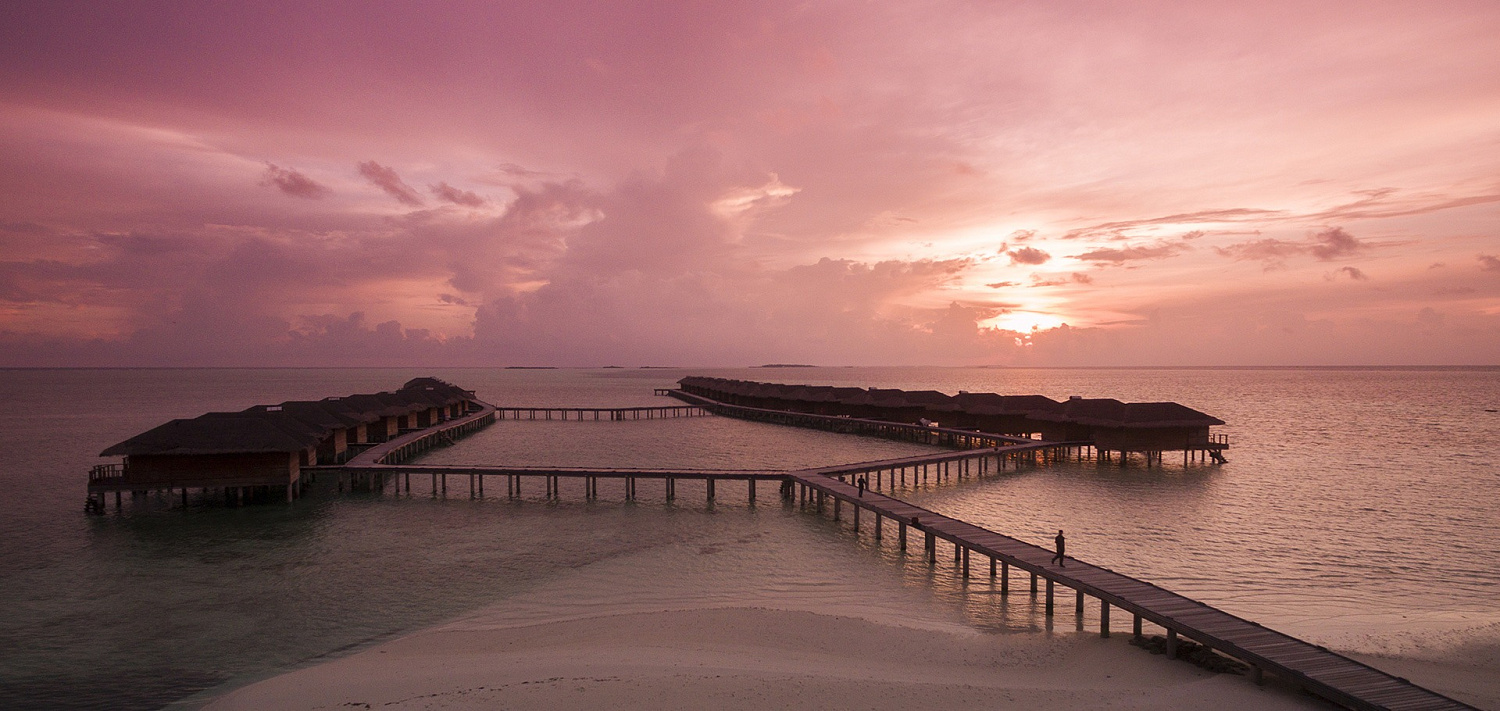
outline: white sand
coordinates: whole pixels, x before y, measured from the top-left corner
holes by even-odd
[[[879,709],[940,708],[1156,709],[1160,708],[1275,709],[1327,708],[1311,699],[1271,684],[1260,688],[1241,676],[1214,674],[1130,647],[1122,634],[1106,641],[1090,634],[996,633],[899,627],[860,618],[791,610],[729,608],[629,613],[505,628],[466,629],[461,623],[414,634],[352,656],[283,675],[235,691],[207,706],[213,710],[376,708],[403,709],[520,709],[637,708],[678,709],[857,708]]]
[[[1051,633],[1037,623],[1036,601],[1022,593],[1012,596],[1009,620],[987,577],[962,587],[925,565],[893,565],[848,545],[824,545],[826,532],[753,518],[732,520],[719,531],[594,563],[538,583],[453,623],[403,637],[353,655],[254,683],[213,701],[207,709],[581,709],[604,708],[699,709],[1096,709],[1326,709],[1330,706],[1272,681],[1260,687],[1240,675],[1218,675],[1132,647],[1125,617],[1110,640],[1077,630],[1070,613],[1060,614]],[[1413,655],[1369,661],[1382,668],[1457,694],[1468,702],[1500,709],[1500,677],[1493,647],[1419,663]]]

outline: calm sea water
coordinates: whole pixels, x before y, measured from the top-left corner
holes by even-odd
[[[286,400],[393,388],[416,374],[445,377],[500,405],[662,405],[652,394],[689,370],[307,370],[0,370],[0,452],[0,600],[0,708],[143,709],[198,702],[222,689],[506,601],[513,615],[573,615],[604,606],[864,603],[878,616],[920,616],[911,603],[984,629],[1045,629],[1027,601],[1000,607],[942,566],[930,571],[831,522],[783,507],[765,487],[758,506],[747,505],[742,486],[721,486],[715,507],[686,483],[672,506],[645,483],[640,501],[628,505],[605,483],[597,503],[566,491],[562,503],[468,499],[466,483],[435,499],[417,476],[412,496],[317,494],[295,504],[226,508],[195,500],[186,512],[169,499],[127,500],[124,513],[92,518],[81,513],[86,472],[104,447],[169,419]],[[790,382],[1178,401],[1227,420],[1232,443],[1228,466],[1184,465],[1168,456],[1164,469],[1073,463],[900,494],[921,504],[1042,545],[1067,528],[1072,552],[1334,649],[1438,659],[1500,647],[1500,412],[1500,372],[1493,370],[1047,370],[852,368],[777,370],[695,370],[691,373]],[[502,422],[427,459],[436,462],[778,469],[885,458],[923,451],[920,446],[714,418],[621,422]]]

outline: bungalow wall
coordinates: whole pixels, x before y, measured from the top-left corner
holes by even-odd
[[[379,422],[372,423],[370,429],[370,442],[385,442],[399,434],[399,425],[398,418],[393,416],[383,416]]]
[[[317,460],[333,463],[340,463],[344,461],[347,450],[347,429],[338,429],[319,443],[317,451]]]
[[[987,433],[1026,437],[1043,430],[1042,424],[1022,414],[982,414],[980,415],[971,415],[973,425],[968,425]]]
[[[213,486],[220,484],[229,485],[283,485],[295,482],[300,475],[300,452],[273,452],[269,453],[201,455],[135,455],[127,457],[124,480],[127,484]]]
[[[1206,445],[1208,441],[1209,427],[1134,428],[1094,428],[1094,440],[1096,447],[1103,450],[1160,451],[1182,450],[1190,447]]]

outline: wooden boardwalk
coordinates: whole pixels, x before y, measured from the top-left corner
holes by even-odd
[[[499,419],[524,420],[575,420],[614,421],[648,419],[659,419],[706,416],[710,413],[703,408],[695,405],[684,405],[680,406],[657,406],[614,408],[594,408],[576,407],[572,408],[497,406],[495,410]]]
[[[827,470],[813,469],[787,474],[799,486],[800,496],[821,512],[831,508],[838,518],[844,505],[850,506],[858,528],[858,512],[864,510],[874,515],[875,536],[882,536],[886,518],[896,525],[899,544],[905,548],[909,526],[923,535],[928,561],[936,562],[937,539],[950,543],[966,577],[970,574],[970,556],[976,554],[989,560],[990,576],[1000,576],[1003,594],[1008,592],[1011,566],[1031,574],[1033,591],[1038,578],[1046,581],[1046,615],[1053,615],[1055,585],[1075,589],[1080,613],[1085,594],[1100,601],[1101,635],[1109,636],[1111,606],[1134,615],[1133,633],[1139,635],[1142,618],[1168,630],[1168,654],[1174,656],[1178,634],[1251,665],[1254,679],[1268,672],[1319,696],[1352,709],[1471,709],[1475,708],[1343,656],[1129,576],[1068,557],[1064,568],[1050,563],[1054,552],[869,490],[863,492]],[[887,463],[868,463],[865,467],[882,466]]]

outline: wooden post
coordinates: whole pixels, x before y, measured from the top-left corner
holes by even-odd
[[[877,512],[875,513],[874,530],[874,537],[876,541],[880,541],[882,539],[883,529],[883,516]]]
[[[995,578],[997,573],[996,569],[997,565],[997,561],[995,557],[991,555],[989,562],[989,573],[991,578]]]
[[[476,492],[475,479],[475,475],[471,473],[469,476],[470,482],[470,497],[471,499],[475,498]]]
[[[935,564],[936,560],[936,539],[931,531],[926,532],[925,544],[930,564]]]
[[[833,519],[838,522],[841,518],[841,499],[838,497],[833,497]]]
[[[1101,608],[1100,635],[1103,639],[1110,637],[1110,628],[1109,617],[1110,607],[1109,603],[1101,598]]]
[[[1134,615],[1133,630],[1133,636],[1138,640],[1142,638],[1142,617],[1138,614]]]
[[[1045,613],[1048,618],[1054,616],[1054,582],[1050,577],[1046,581],[1046,590]]]
[[[970,549],[964,546],[963,550],[962,563],[962,574],[964,578],[969,578]]]
[[[716,480],[711,477],[707,479],[707,501],[711,502],[714,501]]]
[[[752,503],[756,500],[756,486],[757,482],[753,477],[748,480],[748,501]]]
[[[1177,658],[1178,640],[1176,630],[1168,628],[1167,633],[1167,644],[1166,655],[1171,659]]]
[[[1031,572],[1031,578],[1030,591],[1032,596],[1035,597],[1038,591],[1038,577],[1035,572]]]
[[[1001,561],[1001,593],[1002,597],[1007,596],[1009,587],[1009,564],[1005,561]]]
[[[1084,612],[1084,604],[1085,600],[1083,591],[1081,589],[1076,591],[1076,600],[1075,611],[1079,624],[1082,624]]]
[[[898,519],[898,542],[900,550],[905,551],[907,547],[907,525],[905,522]]]

